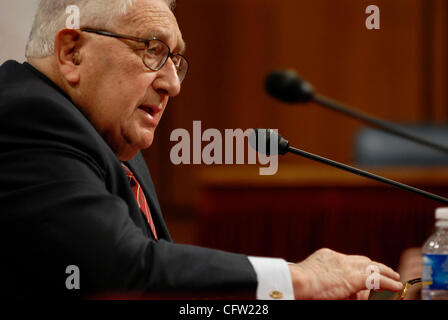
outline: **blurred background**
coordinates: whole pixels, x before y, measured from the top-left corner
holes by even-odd
[[[190,70],[180,95],[171,101],[157,132],[153,146],[144,153],[152,174],[169,228],[175,241],[263,256],[283,257],[291,261],[301,260],[319,248],[326,247],[346,253],[361,254],[397,267],[401,252],[407,248],[422,245],[434,226],[434,209],[444,205],[291,155],[280,158],[278,174],[271,176],[259,176],[258,165],[172,165],[169,152],[176,142],[169,142],[173,129],[183,128],[192,133],[192,121],[201,120],[203,130],[210,128],[223,129],[275,128],[296,147],[443,195],[448,196],[448,161],[445,155],[370,131],[362,124],[314,104],[292,106],[283,104],[269,97],[264,90],[264,78],[273,69],[294,69],[320,93],[382,118],[415,128],[420,133],[447,144],[448,96],[447,40],[448,36],[448,0],[312,0],[178,0],[176,13],[187,47]],[[4,1],[0,2],[0,63],[9,58],[22,59],[35,1]],[[365,9],[373,3],[380,8],[380,30],[367,30]]]

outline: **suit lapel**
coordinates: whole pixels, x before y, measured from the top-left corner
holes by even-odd
[[[163,218],[160,206],[158,200],[154,185],[153,186],[152,180],[144,159],[140,152],[139,152],[136,157],[125,163],[131,170],[133,172],[141,187],[149,204],[152,218],[156,227],[156,230],[159,237],[169,241],[173,241]]]

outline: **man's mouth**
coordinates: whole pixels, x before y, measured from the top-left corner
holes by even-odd
[[[151,116],[154,116],[155,112],[153,108],[149,106],[139,106],[139,110],[140,109],[147,113]]]

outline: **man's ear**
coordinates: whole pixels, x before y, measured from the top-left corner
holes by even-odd
[[[80,32],[76,30],[70,29],[63,29],[56,34],[55,41],[55,54],[57,65],[61,74],[63,78],[71,84],[77,84],[80,80],[80,70],[79,66],[82,60],[80,50],[81,45],[80,36]]]

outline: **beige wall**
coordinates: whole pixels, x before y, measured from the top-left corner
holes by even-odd
[[[25,47],[32,24],[34,15],[38,1],[36,0],[0,0],[0,64],[9,59],[14,59],[21,62],[25,59],[24,55],[25,51]]]

